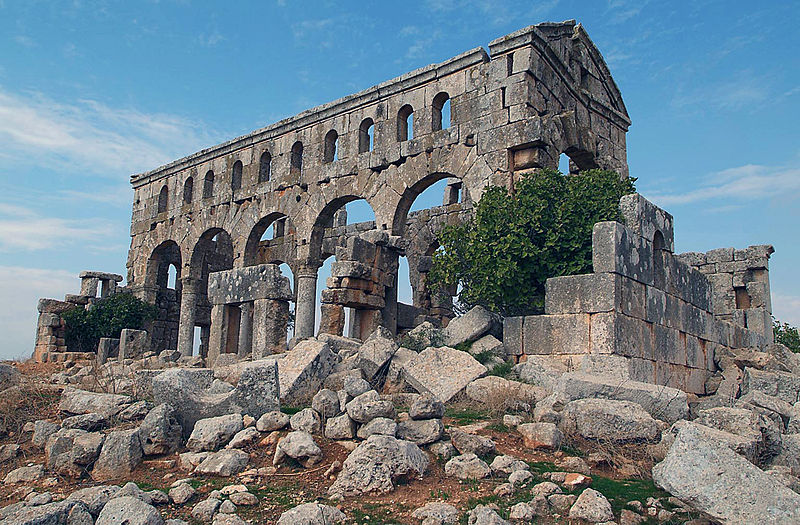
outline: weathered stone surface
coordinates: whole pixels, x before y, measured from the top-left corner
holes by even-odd
[[[653,480],[657,485],[693,507],[724,523],[797,523],[800,519],[800,496],[784,486],[777,480],[732,451],[724,444],[711,439],[693,425],[685,425],[679,432],[665,459],[653,467]]]
[[[462,430],[455,428],[449,428],[448,433],[455,448],[462,454],[474,453],[479,456],[485,456],[495,452],[495,443],[491,438],[468,433]]]
[[[324,434],[328,439],[341,440],[352,439],[356,435],[355,423],[346,413],[335,417],[330,418],[326,421]]]
[[[566,435],[578,435],[586,439],[590,439],[619,442],[657,441],[660,437],[660,429],[658,424],[640,405],[631,402],[600,399],[582,399],[569,402],[564,409],[560,425],[561,431]]]
[[[128,475],[138,466],[142,459],[143,452],[138,429],[130,429],[111,432],[107,435],[100,453],[92,471],[92,477],[96,480],[103,480],[118,479]]]
[[[181,445],[182,429],[175,415],[175,410],[171,405],[164,403],[155,407],[147,414],[139,428],[139,433],[144,455],[155,455],[170,454],[176,451]]]
[[[747,367],[745,367],[743,381],[741,387],[742,395],[745,395],[752,391],[759,391],[767,395],[779,398],[789,403],[796,403],[800,397],[800,376],[784,372],[769,372]]]
[[[564,394],[571,400],[590,398],[599,398],[633,402],[638,404],[655,418],[671,424],[680,419],[686,419],[689,413],[687,397],[686,393],[678,389],[625,379],[579,373],[568,373],[561,376],[556,385],[556,390]]]
[[[553,359],[548,356],[529,355],[525,361],[516,365],[514,371],[521,381],[550,390],[555,389],[559,379],[567,370],[566,366],[559,360]]]
[[[337,508],[317,503],[305,503],[288,510],[281,515],[277,522],[277,525],[330,525],[338,523],[344,523],[347,519],[346,515]]]
[[[243,491],[245,492],[238,492],[234,493],[229,496],[229,500],[233,503],[238,506],[251,506],[258,505],[259,500],[255,495],[249,492]]]
[[[305,408],[290,417],[290,427],[294,430],[301,430],[313,434],[317,434],[321,432],[322,428],[322,422],[319,414],[313,408]]]
[[[540,422],[538,423],[532,423],[522,424],[517,427],[517,431],[523,436],[525,447],[533,449],[541,449],[554,450],[560,448],[563,437],[562,433],[554,423]]]
[[[29,483],[33,482],[44,476],[45,471],[43,465],[40,465],[36,465],[19,467],[10,471],[5,477],[3,482],[6,484]]]
[[[398,438],[414,442],[418,445],[425,445],[440,440],[444,433],[444,428],[441,419],[429,419],[425,420],[413,420],[403,421],[398,424],[396,430],[396,434]]]
[[[32,444],[37,447],[41,448],[44,447],[49,437],[57,432],[60,428],[60,426],[47,420],[37,420],[34,424],[34,431],[32,437]]]
[[[202,474],[208,474],[226,477],[237,474],[245,469],[249,461],[249,454],[241,450],[235,449],[224,449],[211,454],[197,466],[195,472]]]
[[[498,329],[499,323],[496,317],[491,312],[480,306],[476,306],[462,316],[454,318],[443,331],[444,339],[444,343],[449,346],[455,346],[462,343],[475,341],[485,334]]]
[[[780,448],[780,435],[774,436],[770,434],[770,426],[764,418],[754,411],[739,408],[725,407],[718,407],[701,411],[698,418],[693,422],[713,428],[739,436],[754,446],[757,460],[767,458],[777,453]]]
[[[527,463],[511,455],[499,455],[494,458],[490,466],[493,472],[499,474],[506,475],[506,476],[518,470],[529,470],[530,468]]]
[[[377,417],[382,417],[393,418],[395,415],[395,410],[393,405],[390,401],[382,400],[376,391],[370,390],[356,397],[345,405],[345,409],[350,418],[359,423],[366,423]]]
[[[446,347],[434,348],[430,347],[419,354],[416,359],[406,365],[404,369],[404,376],[407,382],[419,392],[430,394],[445,403],[462,390],[472,381],[486,374],[487,368],[476,360],[468,353]]]
[[[25,506],[19,503],[19,507],[9,506],[0,510],[0,519],[4,525],[48,525],[52,524],[81,525],[92,525],[93,521],[86,508],[82,503],[75,501],[62,501],[32,506]]]
[[[0,363],[0,392],[1,392],[19,384],[21,374],[15,366],[9,363]]]
[[[226,448],[243,448],[256,441],[260,437],[261,433],[254,427],[247,427],[235,434],[231,440],[226,446]]]
[[[95,461],[100,453],[105,437],[97,432],[91,433],[76,429],[62,429],[50,436],[45,446],[46,464],[48,468],[64,476],[78,477],[84,474],[89,465]]]
[[[216,498],[210,497],[194,505],[191,512],[192,517],[202,523],[210,523],[217,512],[222,502]]]
[[[120,360],[129,359],[136,359],[141,357],[151,349],[151,339],[149,333],[145,330],[141,330],[126,328],[120,332],[119,352],[118,356]]]
[[[339,498],[373,492],[387,492],[393,490],[395,482],[401,479],[417,478],[422,476],[428,465],[428,458],[416,444],[389,436],[373,435],[353,450],[343,464],[342,471],[329,490],[329,496]]]
[[[229,510],[228,505],[233,506],[233,504],[228,500],[222,502],[219,509],[221,511],[215,515],[212,525],[248,525],[248,522],[244,520],[235,514],[227,512]]]
[[[196,490],[188,483],[180,483],[170,489],[168,495],[172,502],[178,505],[182,505],[188,502],[196,494]]]
[[[319,390],[328,374],[333,370],[337,357],[326,343],[309,339],[300,342],[291,350],[282,355],[278,360],[278,372],[280,387],[280,401],[289,404],[297,404],[311,399],[315,393]]]
[[[187,448],[192,451],[196,452],[217,450],[229,442],[232,437],[243,428],[242,416],[238,414],[230,414],[228,415],[202,419],[197,421],[187,443]]]
[[[90,392],[66,387],[62,394],[59,406],[59,410],[65,413],[72,414],[81,414],[96,413],[101,414],[106,417],[110,417],[118,413],[123,407],[131,402],[131,398],[125,395]]]
[[[101,414],[95,413],[89,413],[69,417],[64,419],[61,426],[62,428],[83,430],[91,432],[102,429],[107,423],[107,418]]]
[[[359,376],[353,376],[351,375],[344,378],[343,385],[343,389],[352,399],[372,389],[372,387],[368,381]]]
[[[411,517],[419,520],[426,525],[454,525],[458,523],[460,512],[454,507],[446,503],[430,502],[412,512]]]
[[[379,417],[372,420],[358,428],[357,436],[361,439],[365,439],[374,434],[386,435],[394,437],[397,435],[398,425],[393,419]],[[406,437],[396,436],[402,439],[407,439],[412,440]]]
[[[491,474],[491,470],[489,466],[474,453],[467,453],[451,458],[445,465],[445,475],[456,477],[459,479],[483,479]]]
[[[445,413],[445,405],[441,401],[430,395],[420,395],[411,405],[408,412],[411,419],[418,420],[442,418]]]
[[[499,516],[495,510],[487,506],[480,505],[469,512],[468,525],[510,525],[510,523]]]
[[[356,362],[358,367],[364,371],[367,380],[372,380],[381,370],[385,370],[388,366],[389,362],[399,347],[388,331],[378,329],[367,339],[358,351]]]
[[[261,432],[269,432],[285,428],[290,423],[290,416],[281,412],[275,411],[264,413],[256,423],[256,428]]]
[[[294,431],[278,441],[273,460],[273,465],[277,466],[283,464],[289,458],[296,460],[304,466],[309,467],[314,465],[320,461],[322,457],[322,451],[309,433],[302,431]]]
[[[582,519],[594,523],[613,521],[614,517],[611,505],[607,499],[599,492],[590,488],[586,488],[579,496],[569,511],[569,517],[572,519]]]
[[[152,383],[153,397],[156,404],[169,403],[175,408],[175,415],[182,428],[184,438],[188,438],[198,420],[230,414],[239,410],[235,402],[235,390],[226,393],[212,394],[206,393],[214,380],[214,371],[210,369],[200,369],[174,368],[165,371],[153,378]]]
[[[311,408],[319,414],[324,419],[336,416],[341,412],[339,397],[335,391],[328,389],[322,389],[315,394],[312,400]]]
[[[240,408],[242,413],[258,418],[265,413],[280,409],[279,393],[279,366],[273,359],[263,359],[255,361],[244,366],[238,381],[235,392],[235,403]]]
[[[475,402],[501,408],[516,408],[521,402],[532,406],[537,399],[541,399],[547,396],[547,391],[540,387],[506,379],[498,376],[488,376],[476,379],[468,384],[466,388],[466,394],[468,398]]]
[[[164,520],[153,506],[143,502],[135,497],[126,496],[112,499],[104,506],[97,519],[94,525],[116,525],[120,524],[141,525],[164,525]]]

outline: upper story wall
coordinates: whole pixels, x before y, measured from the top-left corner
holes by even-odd
[[[477,200],[487,184],[510,184],[516,171],[539,167],[557,167],[559,154],[568,154],[575,169],[608,168],[627,176],[625,136],[630,122],[620,94],[599,52],[580,25],[570,22],[530,26],[489,44],[491,56],[479,47],[444,62],[421,68],[363,91],[304,112],[267,127],[131,178],[134,194],[129,261],[129,282],[140,285],[145,277],[145,261],[160,243],[173,239],[181,248],[183,264],[189,266],[194,245],[206,231],[225,229],[234,239],[234,265],[243,265],[244,244],[253,225],[273,212],[289,217],[297,233],[298,257],[313,259],[320,248],[313,243],[313,229],[327,226],[335,209],[351,200],[364,197],[374,210],[377,227],[398,235],[404,232],[408,211],[415,197],[436,180],[450,176],[462,180],[465,203]],[[439,126],[439,105],[449,99],[451,115],[450,127]],[[413,131],[406,137],[402,128],[407,108],[413,110]],[[373,122],[372,148],[365,148],[365,123]],[[335,159],[331,160],[331,131],[337,135]]]

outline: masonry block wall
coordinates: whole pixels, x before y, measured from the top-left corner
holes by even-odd
[[[674,237],[672,217],[637,194],[623,197],[620,204],[626,223],[604,222],[595,225],[593,233],[593,274],[549,278],[546,284],[545,315],[507,318],[504,327],[504,345],[520,361],[531,355],[543,357],[574,367],[578,367],[585,356],[592,355],[593,367],[605,359],[618,369],[622,361],[621,374],[633,380],[676,387],[688,392],[704,394],[706,377],[715,369],[714,356],[717,349],[764,345],[766,340],[763,334],[717,316],[714,289],[709,277],[673,255]]]

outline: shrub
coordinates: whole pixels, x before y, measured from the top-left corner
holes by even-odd
[[[98,301],[88,309],[78,307],[61,314],[66,323],[65,337],[67,345],[70,351],[95,352],[100,338],[105,337],[116,338],[120,337],[121,330],[125,328],[136,329],[143,329],[146,323],[156,318],[158,308],[145,302],[128,293],[118,293]]]
[[[521,178],[511,192],[505,187],[489,187],[478,203],[470,222],[446,227],[440,235],[440,249],[433,255],[433,267],[429,275],[431,283],[440,290],[458,289],[458,310],[463,312],[478,304],[503,315],[522,315],[542,313],[544,305],[544,289],[546,278],[592,272],[592,232],[594,224],[601,221],[622,221],[618,200],[624,195],[633,192],[635,179],[621,177],[613,171],[590,170],[577,175],[564,175],[554,170],[540,170]]]
[[[787,323],[782,324],[773,318],[773,333],[775,342],[782,344],[788,348],[793,352],[800,353],[800,334],[797,327],[792,326]]]

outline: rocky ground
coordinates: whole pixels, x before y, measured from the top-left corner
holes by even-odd
[[[276,360],[240,361],[225,355],[209,370],[198,357],[181,357],[171,352],[103,365],[10,363],[0,366],[0,431],[1,523],[18,524],[278,523],[283,524],[375,523],[474,524],[533,523],[800,523],[800,405],[800,359],[778,345],[719,356],[720,373],[708,381],[714,395],[698,398],[673,389],[630,381],[618,375],[555,370],[533,359],[513,368],[504,361],[495,318],[479,310],[455,321],[444,331],[426,325],[399,341],[379,330],[364,343],[330,336],[303,342]]]

